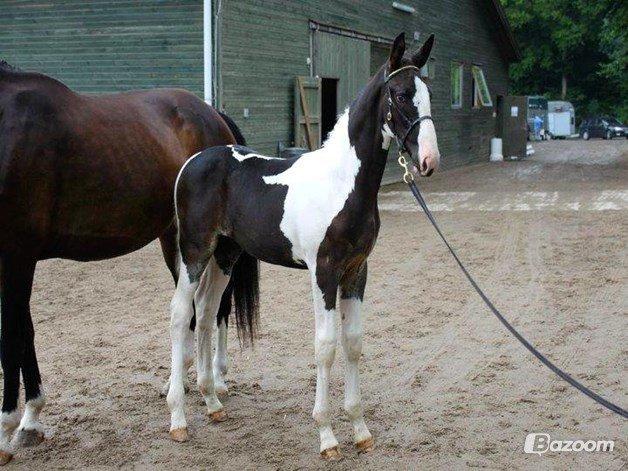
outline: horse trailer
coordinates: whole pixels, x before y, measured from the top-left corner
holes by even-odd
[[[552,138],[565,138],[576,134],[575,115],[575,108],[570,102],[564,101],[548,101],[548,132]]]

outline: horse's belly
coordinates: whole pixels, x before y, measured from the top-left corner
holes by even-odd
[[[158,234],[153,237],[138,238],[140,237],[131,238],[108,236],[103,237],[93,236],[75,236],[58,238],[50,243],[44,250],[41,256],[42,259],[51,258],[61,258],[80,261],[94,261],[107,259],[124,255],[140,249],[148,244],[160,234]]]

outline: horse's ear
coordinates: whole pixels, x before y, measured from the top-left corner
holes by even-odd
[[[389,60],[389,73],[390,73],[398,69],[401,65],[401,60],[405,52],[406,45],[405,44],[405,33],[401,32],[395,39],[391,48]]]
[[[431,34],[420,49],[420,50],[415,53],[412,57],[413,62],[417,67],[422,68],[427,62],[430,56],[434,43],[434,34]]]

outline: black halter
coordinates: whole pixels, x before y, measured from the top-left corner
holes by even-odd
[[[392,112],[393,106],[402,118],[407,128],[401,139],[397,136],[397,133],[393,132],[399,148],[400,153],[407,153],[414,162],[414,159],[411,154],[406,148],[405,144],[408,137],[415,127],[420,125],[423,121],[427,120],[434,121],[430,115],[420,116],[413,120],[410,119],[397,105],[392,98],[391,88],[387,84],[388,99],[389,108],[386,119],[389,123],[392,119]],[[410,65],[402,67],[386,75],[384,83],[386,84],[395,76],[399,73],[405,70],[415,70],[421,72],[418,67]]]

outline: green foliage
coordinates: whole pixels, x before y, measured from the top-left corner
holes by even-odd
[[[510,72],[514,94],[544,95],[549,99],[560,99],[563,75],[567,78],[567,100],[573,103],[580,118],[592,114],[608,114],[616,116],[624,122],[628,121],[628,79],[626,72],[628,52],[626,38],[628,27],[628,2],[619,0],[502,0],[510,22],[522,52],[522,60],[511,65]]]

